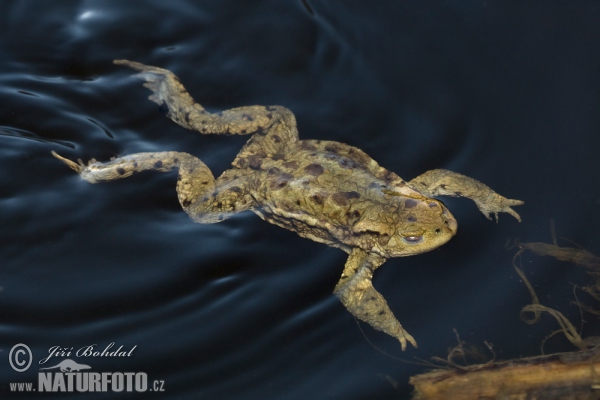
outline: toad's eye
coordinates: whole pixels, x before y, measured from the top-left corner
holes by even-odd
[[[405,236],[407,237],[403,237],[403,239],[406,243],[411,244],[416,244],[420,243],[423,239],[423,236]]]

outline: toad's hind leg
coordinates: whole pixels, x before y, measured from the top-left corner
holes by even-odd
[[[368,323],[374,328],[382,331],[399,340],[404,351],[409,341],[416,348],[416,341],[402,326],[393,314],[383,296],[372,287],[372,272],[386,260],[373,254],[368,254],[360,248],[355,248],[351,251],[340,280],[334,289],[334,293],[348,310],[357,318]]]
[[[288,144],[298,140],[298,136],[295,118],[292,112],[282,106],[248,106],[230,109],[215,113],[209,113],[191,97],[175,74],[168,70],[127,60],[115,60],[114,64],[127,66],[141,72],[134,76],[145,81],[144,85],[154,93],[148,98],[158,104],[167,108],[167,116],[180,125],[188,129],[195,130],[203,134],[244,135],[258,133],[259,138],[252,138],[253,142],[260,141],[262,152],[275,154]]]
[[[76,163],[53,152],[54,156],[79,173],[82,178],[91,183],[105,182],[125,178],[142,171],[149,170],[164,172],[179,168],[177,187],[178,198],[182,207],[195,222],[202,223],[210,223],[219,222],[238,212],[251,208],[253,204],[250,196],[246,194],[244,176],[240,177],[227,171],[216,181],[211,171],[201,160],[187,153],[170,151],[168,152],[139,153],[117,158],[105,163],[100,163],[93,159],[86,165],[80,160]]]

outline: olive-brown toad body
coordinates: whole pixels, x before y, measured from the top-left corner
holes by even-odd
[[[425,197],[405,185],[403,192],[393,191],[385,180],[377,177],[359,159],[355,160],[330,150],[302,150],[302,142],[296,142],[300,145],[291,148],[282,159],[274,160],[270,158],[263,160],[256,187],[250,189],[259,204],[254,211],[264,219],[277,225],[296,232],[301,236],[336,247],[342,248],[349,253],[354,247],[387,258],[421,253],[441,245],[450,239],[456,231],[456,221],[441,202]]]
[[[349,256],[334,293],[354,316],[398,339],[405,350],[407,341],[417,347],[414,338],[404,330],[389,308],[384,298],[372,287],[372,274],[387,258],[419,254],[443,245],[456,233],[457,223],[446,207],[433,197],[441,195],[458,196],[472,199],[488,219],[505,211],[520,220],[520,216],[511,207],[524,202],[504,198],[480,182],[460,174],[440,169],[428,171],[408,182],[382,167],[361,150],[343,143],[315,140],[299,140],[294,116],[288,109],[278,106],[250,106],[210,113],[192,99],[175,75],[167,70],[124,60],[116,60],[115,64],[126,65],[141,72],[137,75],[152,92],[150,99],[169,110],[166,115],[183,127],[205,134],[252,135],[233,162],[231,168],[215,179],[210,170],[201,160],[187,153],[171,151],[133,154],[102,163],[92,160],[86,165],[80,160],[76,163],[53,153],[90,183],[121,179],[144,170],[167,171],[178,168],[177,193],[181,206],[196,223],[217,223],[238,212],[251,210],[267,221],[295,232],[303,237],[345,250]]]

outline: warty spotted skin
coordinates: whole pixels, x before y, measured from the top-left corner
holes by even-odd
[[[373,271],[389,258],[421,254],[443,245],[456,233],[457,223],[444,204],[431,197],[440,195],[459,196],[472,199],[488,219],[505,211],[520,221],[520,216],[510,208],[524,202],[504,198],[480,182],[460,174],[440,169],[429,171],[408,182],[382,167],[360,149],[338,142],[314,140],[299,140],[295,118],[291,111],[281,106],[250,106],[210,113],[192,99],[176,76],[171,71],[126,60],[115,60],[115,64],[127,66],[139,71],[137,75],[152,92],[150,99],[167,109],[167,116],[183,127],[205,134],[252,135],[232,163],[233,167],[215,179],[207,166],[199,159],[187,153],[173,151],[131,154],[102,163],[92,159],[86,165],[79,159],[77,163],[51,152],[90,183],[121,179],[145,170],[164,171],[178,168],[177,194],[182,207],[196,223],[217,223],[240,211],[252,210],[263,219],[312,240],[342,249],[349,254],[340,280],[333,292],[353,315],[399,340],[404,351],[408,341],[416,347],[416,341],[403,328],[391,311],[382,295],[374,289],[371,282]]]

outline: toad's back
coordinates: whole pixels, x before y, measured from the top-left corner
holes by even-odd
[[[435,223],[439,225],[443,223],[439,216],[446,212],[446,216],[451,218],[445,207],[435,200],[426,198],[412,189],[404,188],[402,195],[389,189],[387,181],[373,174],[373,165],[377,166],[370,158],[360,159],[343,155],[338,152],[298,147],[278,159],[268,158],[261,160],[254,196],[258,206],[253,210],[264,219],[277,225],[296,232],[301,236],[347,250],[353,247],[360,247],[368,251],[374,251],[387,255],[386,248],[397,229],[403,229],[406,237],[420,237],[426,225],[431,225],[431,213],[439,215]]]

